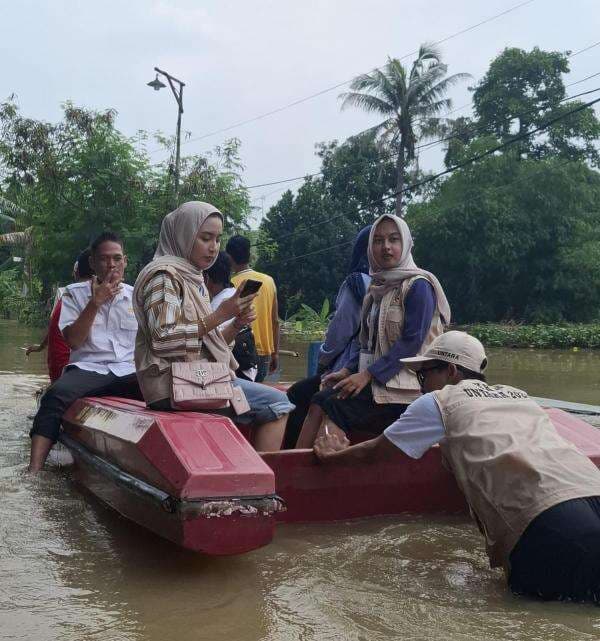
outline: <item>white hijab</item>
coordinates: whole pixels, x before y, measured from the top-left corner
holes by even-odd
[[[153,261],[142,270],[136,280],[134,291],[134,309],[140,327],[147,332],[147,325],[144,312],[143,290],[149,279],[166,267],[175,268],[181,277],[189,283],[194,304],[199,308],[203,317],[211,314],[212,310],[208,296],[201,294],[205,289],[202,271],[192,264],[189,259],[199,230],[208,217],[216,214],[223,220],[222,213],[210,203],[192,201],[183,204],[163,219],[158,244]],[[201,338],[203,343],[218,362],[231,362],[231,350],[217,328]]]
[[[370,299],[367,307],[371,307],[372,301],[380,301],[387,292],[400,286],[404,280],[417,276],[421,276],[428,280],[434,289],[439,312],[445,324],[450,324],[451,312],[448,301],[441,285],[437,278],[431,273],[418,267],[414,261],[412,254],[413,240],[408,226],[402,218],[389,214],[384,214],[376,220],[371,229],[368,246],[369,272],[372,278],[365,300]],[[373,241],[378,225],[386,219],[392,221],[397,227],[402,239],[402,254],[396,267],[389,269],[384,269],[377,261],[373,253]]]

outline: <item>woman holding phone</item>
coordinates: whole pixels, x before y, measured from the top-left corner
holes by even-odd
[[[216,309],[212,310],[202,271],[210,268],[218,256],[223,228],[223,216],[217,208],[207,203],[194,201],[185,203],[164,218],[154,260],[141,271],[134,288],[134,309],[139,326],[135,352],[136,367],[141,390],[148,406],[153,409],[168,410],[173,408],[171,367],[173,363],[196,361],[227,363],[234,385],[242,388],[251,410],[232,419],[240,423],[253,423],[256,427],[254,447],[260,451],[280,450],[288,413],[294,408],[283,392],[270,387],[234,377],[237,365],[230,348],[237,332],[255,318],[252,303],[257,294],[243,296],[244,283],[240,284],[233,296],[221,302]],[[234,321],[219,330],[219,326],[229,321]]]

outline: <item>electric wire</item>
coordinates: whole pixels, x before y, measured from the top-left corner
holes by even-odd
[[[573,109],[548,120],[530,131],[514,136],[508,140],[485,151],[474,155],[442,171],[411,184],[400,190],[391,193],[370,203],[366,206],[359,208],[356,213],[365,213],[369,208],[382,203],[401,194],[406,193],[469,165],[546,129],[552,124],[581,111],[600,102],[600,98],[596,98]],[[257,242],[253,246],[255,247],[273,242],[279,242],[314,227],[329,223],[337,219],[348,216],[346,212],[315,223],[299,228],[290,233],[268,241]],[[590,92],[600,91],[600,87]]]
[[[261,264],[261,269],[265,269],[288,263],[303,258],[321,253],[328,252],[332,250],[352,244],[355,240],[350,240],[338,244],[332,245],[310,252],[292,257],[279,261],[272,262],[262,265]],[[515,184],[529,179],[529,176],[520,176],[506,185],[500,185],[487,189],[488,194],[490,190],[497,191],[505,189],[513,188]],[[575,162],[577,162],[570,159],[558,164],[559,168]],[[440,210],[446,212],[452,210],[455,206],[447,206]]]
[[[454,134],[426,143],[416,146],[415,150],[428,149],[442,143],[453,139],[462,137],[462,135],[486,131],[487,125],[475,125],[466,129],[460,134]],[[245,189],[252,189],[297,181],[306,178],[311,178],[324,174],[320,171],[300,176],[246,186]],[[598,89],[590,91],[586,91],[576,94],[570,96],[566,96],[549,107],[554,108],[563,102],[598,91]],[[536,108],[523,112],[511,115],[511,118],[519,118],[526,115],[540,110]],[[384,159],[395,156],[394,152],[380,156]],[[365,130],[353,135],[349,138],[357,137],[369,130]],[[592,77],[600,74],[598,73],[571,84],[576,84]],[[360,161],[353,163],[349,163],[345,166],[353,166],[357,164],[364,164]]]
[[[187,144],[208,138],[257,121],[266,118],[340,88],[352,82],[353,78],[336,84],[287,104],[254,117],[243,120],[223,128],[184,141],[180,144]],[[525,1],[511,7],[501,12],[432,43],[433,47],[442,44],[517,10],[536,1],[537,0],[525,0]],[[402,60],[418,53],[418,49],[403,55],[397,59]],[[161,148],[149,152],[151,154],[163,150]],[[374,70],[380,69],[382,67],[375,67]]]

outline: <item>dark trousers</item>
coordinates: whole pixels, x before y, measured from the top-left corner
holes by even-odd
[[[565,501],[545,510],[531,522],[517,543],[510,556],[511,569],[509,579],[510,588],[515,593],[538,597],[547,600],[571,599],[578,601],[600,601],[600,496],[594,496]]]
[[[86,396],[108,396],[112,395],[143,400],[138,384],[136,374],[120,377],[110,373],[105,375],[80,369],[76,367],[69,367],[63,373],[47,390],[41,399],[39,409],[34,419],[30,436],[39,435],[50,439],[55,443],[58,438],[62,417],[67,408],[77,399]]]
[[[265,378],[269,375],[269,371],[271,359],[271,355],[257,355],[257,374],[255,380],[255,382],[259,383],[263,382]]]
[[[312,398],[319,390],[321,379],[321,375],[316,375],[311,377],[298,381],[291,386],[287,391],[287,395],[290,402],[294,404],[295,408],[288,416],[283,448],[292,450],[295,446],[308,411]]]

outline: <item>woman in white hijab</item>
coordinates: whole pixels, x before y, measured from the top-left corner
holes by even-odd
[[[378,434],[398,418],[408,405],[421,394],[415,374],[405,368],[399,359],[419,354],[441,333],[450,320],[450,309],[441,285],[434,275],[417,267],[411,253],[413,243],[409,228],[402,218],[386,214],[377,219],[371,229],[368,248],[371,282],[363,303],[360,336],[361,357],[343,369],[322,379],[323,390],[313,397],[311,406],[297,443],[298,448],[311,448],[320,430],[336,433],[341,437],[348,435],[353,429]]]
[[[203,271],[211,266],[218,256],[223,228],[223,217],[220,211],[208,203],[188,202],[166,216],[162,224],[158,246],[153,261],[141,271],[136,281],[133,295],[134,309],[139,327],[136,341],[135,358],[139,384],[147,404],[151,409],[171,410],[171,362],[201,360],[227,363],[234,379],[237,364],[231,353],[230,345],[239,329],[254,319],[252,304],[255,295],[240,298],[241,285],[237,292],[213,312],[203,278]],[[236,378],[233,383],[242,388],[251,409],[233,420],[243,423],[252,422],[256,427],[254,445],[258,451],[274,451],[280,449],[288,413],[294,408],[283,392],[264,385]],[[220,331],[219,326],[232,319],[232,323]]]

